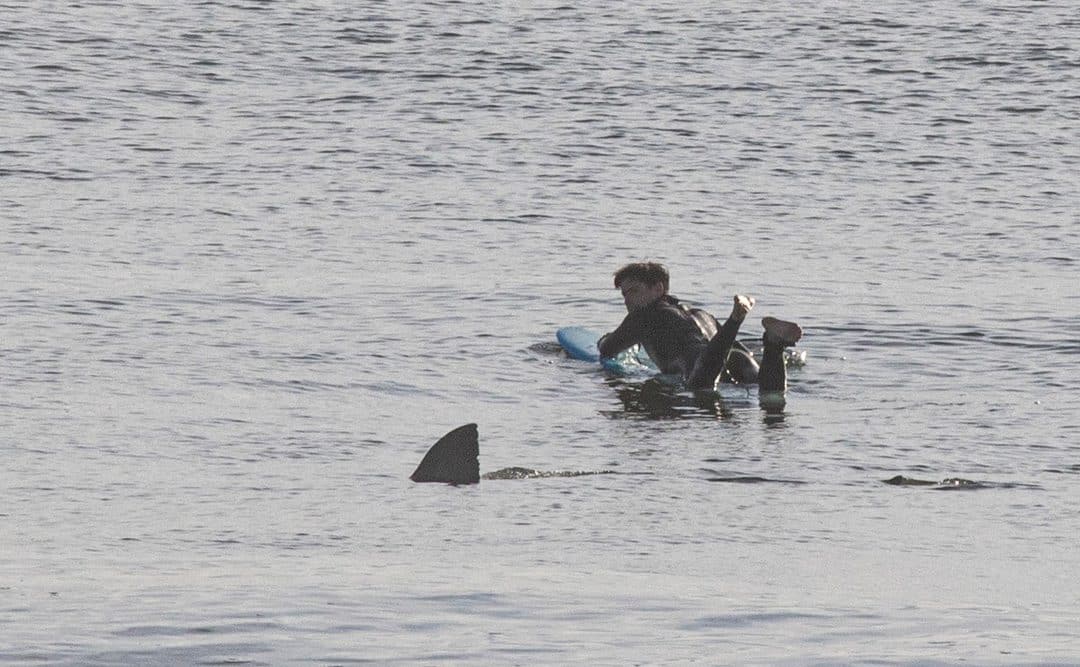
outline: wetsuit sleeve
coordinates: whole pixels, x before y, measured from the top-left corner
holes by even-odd
[[[647,330],[646,320],[640,316],[639,312],[629,313],[617,329],[601,337],[598,343],[599,352],[602,357],[612,357],[624,350],[644,341]]]

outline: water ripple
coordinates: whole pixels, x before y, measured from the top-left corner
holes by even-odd
[[[1074,661],[1075,572],[1073,502],[1080,367],[1077,290],[1077,12],[1068,2],[823,4],[666,2],[527,5],[207,2],[5,4],[0,65],[6,134],[0,157],[5,299],[0,300],[1,519],[6,540],[2,662],[229,664],[476,662],[711,662],[721,655],[746,664],[936,661],[943,647],[974,662]],[[807,365],[792,369],[784,413],[762,412],[753,393],[728,387],[705,399],[607,375],[546,348],[559,325],[613,327],[625,313],[610,276],[623,261],[653,258],[668,264],[675,294],[722,315],[737,291],[759,299],[741,335],[760,338],[759,313],[803,322]],[[464,421],[481,421],[483,469],[608,470],[640,473],[434,489],[408,483],[407,475],[438,434]],[[885,488],[880,482],[900,474],[982,494],[932,494]]]

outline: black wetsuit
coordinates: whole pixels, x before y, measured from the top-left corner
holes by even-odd
[[[704,310],[690,308],[671,295],[664,295],[648,306],[628,313],[618,328],[600,339],[598,346],[603,357],[611,357],[636,344],[641,344],[662,373],[681,375],[692,388],[712,388],[724,370],[725,362],[734,345],[739,351],[740,361],[729,369],[736,381],[744,383],[757,381],[757,365],[749,351],[735,340],[741,322],[729,319],[719,328],[716,319]]]

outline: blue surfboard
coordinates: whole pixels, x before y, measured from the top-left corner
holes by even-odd
[[[600,334],[593,330],[580,326],[571,326],[558,329],[555,335],[559,343],[571,358],[600,364],[607,370],[613,373],[626,376],[637,375],[653,375],[659,372],[656,366],[640,346],[635,346],[622,352],[613,358],[601,358],[597,346]]]

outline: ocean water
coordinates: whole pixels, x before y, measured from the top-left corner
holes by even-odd
[[[468,664],[1011,665],[1080,664],[1080,379],[1080,54],[1073,2],[714,3],[147,2],[4,3],[0,33],[0,277],[0,545],[0,665]],[[784,412],[762,411],[752,388],[699,397],[613,376],[559,354],[553,332],[562,325],[612,329],[625,313],[610,276],[623,262],[664,261],[676,296],[724,316],[736,292],[759,299],[742,334],[760,336],[759,316],[776,315],[802,323],[807,365],[792,369]],[[412,484],[407,477],[436,438],[466,421],[479,423],[482,472],[509,466],[622,473],[485,482],[468,488]],[[885,484],[899,474],[935,485]]]

